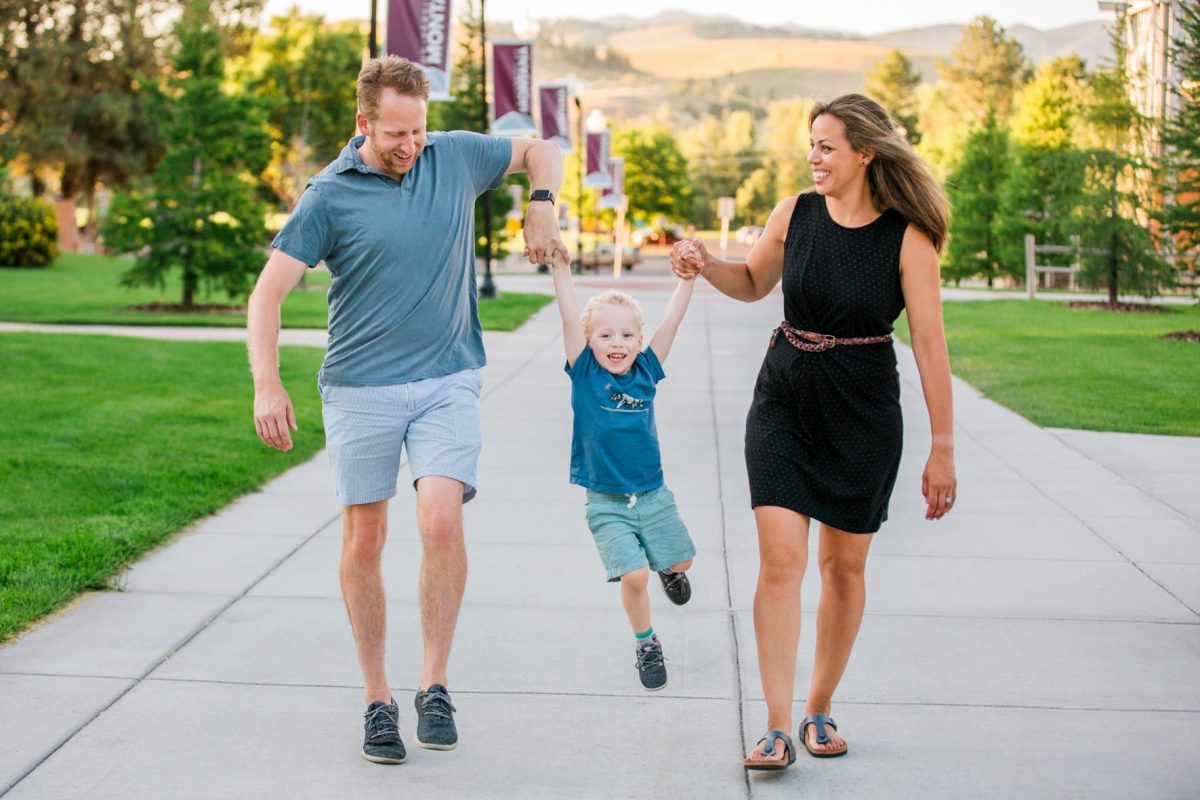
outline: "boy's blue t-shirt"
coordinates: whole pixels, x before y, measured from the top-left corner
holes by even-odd
[[[571,483],[604,493],[621,494],[646,492],[664,485],[654,414],[655,385],[665,377],[660,361],[651,348],[639,353],[629,371],[623,375],[616,375],[605,369],[596,359],[590,347],[586,346],[573,365],[565,368],[572,382],[573,432],[570,475]]]

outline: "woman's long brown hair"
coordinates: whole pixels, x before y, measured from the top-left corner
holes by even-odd
[[[876,206],[883,210],[894,208],[911,224],[926,234],[940,253],[948,228],[948,203],[944,192],[924,162],[916,153],[884,108],[875,101],[861,94],[847,94],[828,102],[815,104],[809,115],[810,127],[819,115],[828,114],[843,122],[847,139],[854,150],[874,156],[867,167],[868,185]]]

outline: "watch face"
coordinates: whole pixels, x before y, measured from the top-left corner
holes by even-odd
[[[554,198],[552,194],[549,190],[536,190],[531,193],[530,200],[533,201],[547,201],[554,202]]]

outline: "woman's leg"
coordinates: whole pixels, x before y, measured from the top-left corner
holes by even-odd
[[[810,690],[806,706],[806,714],[830,714],[833,696],[846,668],[861,622],[865,606],[865,564],[873,535],[847,532],[822,524],[818,558],[821,577],[821,590],[817,612],[815,657]],[[831,741],[817,745],[815,725],[806,731],[809,745],[814,749],[841,749],[845,741],[831,728],[826,728]]]
[[[792,707],[801,621],[800,601],[802,580],[807,563],[809,518],[782,507],[761,506],[755,509],[760,551],[760,566],[753,611],[761,683],[768,708],[767,728],[790,732],[792,725]],[[777,759],[786,758],[782,747],[776,747]],[[761,744],[750,757],[761,756]]]

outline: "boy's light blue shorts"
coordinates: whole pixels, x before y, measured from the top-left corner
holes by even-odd
[[[658,571],[692,558],[696,551],[687,529],[678,512],[672,492],[664,485],[658,488],[635,496],[587,491],[586,518],[610,582],[617,581],[621,576],[648,565],[651,570]]]
[[[424,476],[443,476],[463,483],[465,504],[476,494],[476,473],[481,444],[480,396],[482,380],[479,370],[469,369],[445,376],[389,386],[339,386],[319,383],[328,455],[333,469],[339,498],[344,505],[358,505],[395,497],[402,447],[407,454],[413,484]]]

